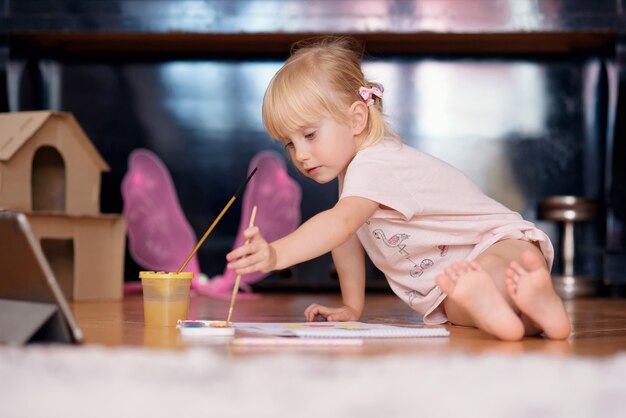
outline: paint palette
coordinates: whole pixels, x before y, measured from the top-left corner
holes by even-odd
[[[179,329],[182,336],[233,336],[235,333],[235,328],[232,323],[224,321],[189,320],[179,320],[176,327]]]

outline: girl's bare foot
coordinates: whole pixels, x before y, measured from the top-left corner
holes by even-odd
[[[451,300],[469,314],[476,327],[500,339],[507,341],[516,341],[522,339],[524,335],[524,326],[517,314],[513,311],[497,288],[490,275],[475,262],[469,263],[463,262],[453,264],[436,278],[437,285],[447,296]],[[454,318],[450,318],[452,323],[455,323]]]
[[[543,332],[548,338],[557,339],[565,339],[570,335],[571,325],[561,299],[554,290],[550,274],[536,254],[530,251],[525,251],[522,255],[523,267],[513,260],[506,272],[506,283],[507,291],[519,310],[531,319]]]

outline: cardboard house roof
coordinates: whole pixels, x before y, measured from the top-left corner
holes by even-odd
[[[64,112],[44,111],[34,111],[30,112],[20,112],[0,113],[0,124],[3,128],[0,132],[0,161],[9,161],[15,154],[50,118],[57,117],[64,118],[67,124],[73,132],[78,140],[79,145],[82,146],[91,157],[98,168],[103,171],[109,171],[110,167],[100,155],[94,146],[71,113]]]

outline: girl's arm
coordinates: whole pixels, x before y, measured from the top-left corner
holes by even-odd
[[[342,297],[344,306],[339,308],[333,308],[322,305],[314,304],[307,307],[304,312],[307,321],[314,321],[317,315],[324,317],[327,321],[355,321],[359,319],[363,311],[365,295],[365,260],[363,247],[355,234],[349,240],[332,251],[333,258],[340,282]]]
[[[350,239],[361,225],[373,214],[378,207],[378,203],[365,198],[355,197],[347,197],[342,199],[332,208],[322,212],[311,218],[292,233],[270,244],[265,241],[257,227],[247,228],[244,232],[244,241],[251,241],[234,250],[227,255],[228,268],[235,269],[238,274],[247,274],[257,271],[265,272],[278,269],[283,269],[304,261],[312,259],[328,252],[338,247]]]

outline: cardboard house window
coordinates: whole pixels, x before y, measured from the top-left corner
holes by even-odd
[[[36,152],[33,158],[32,175],[32,211],[41,211],[66,212],[66,172],[65,163],[60,153],[54,148],[50,146],[42,146]]]

